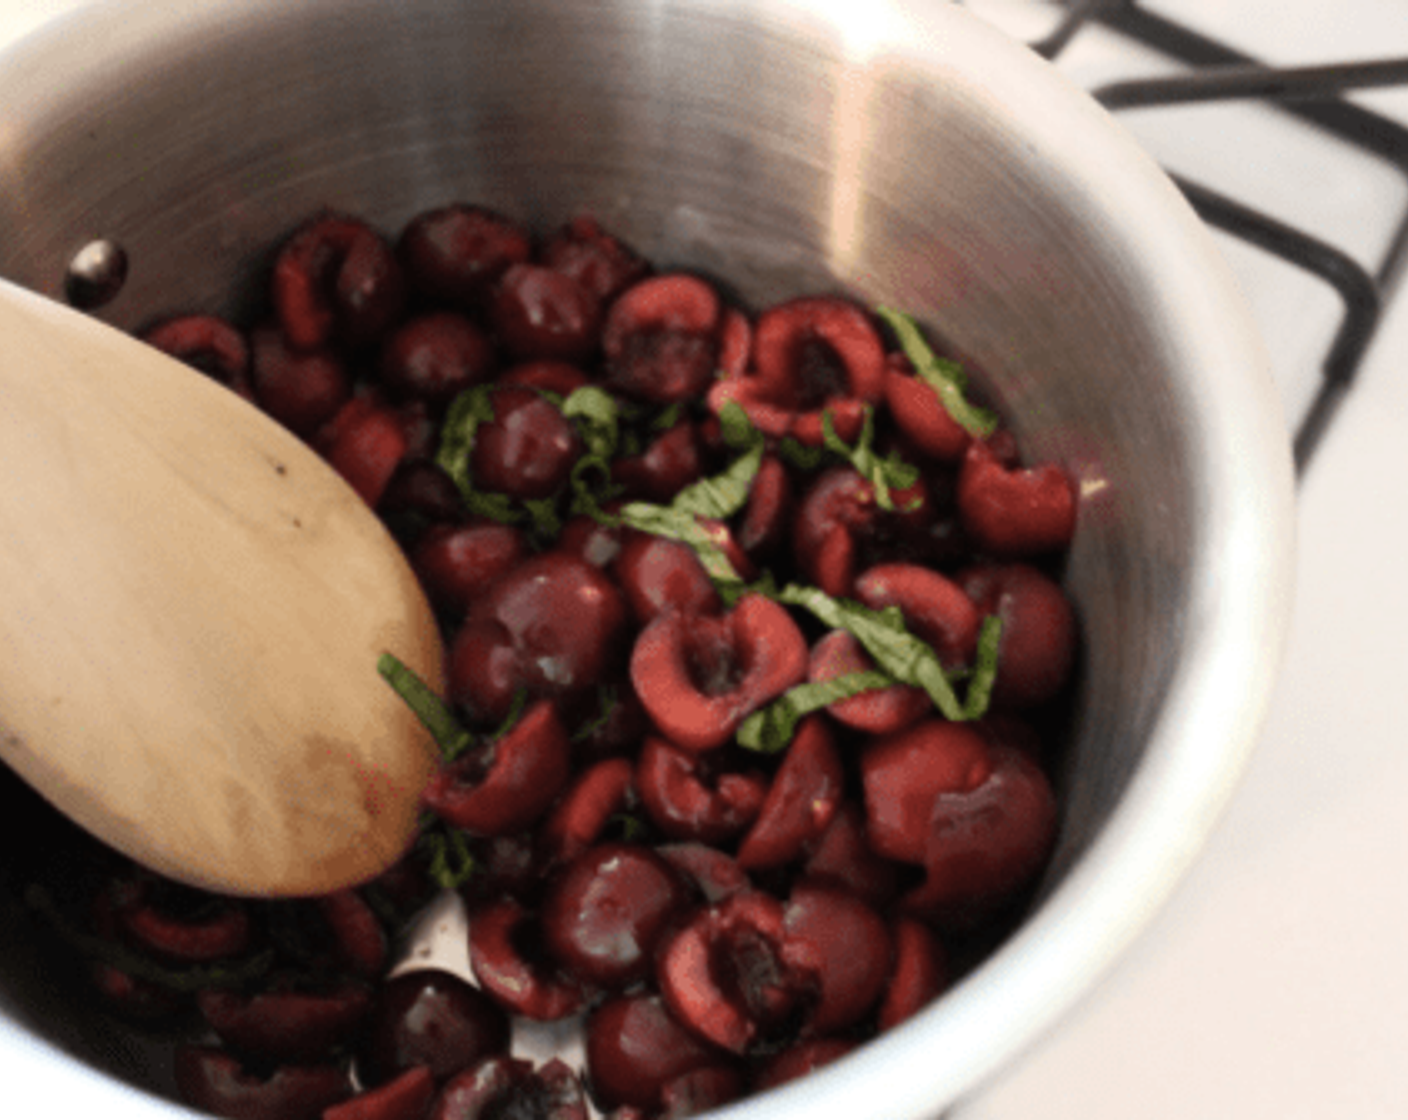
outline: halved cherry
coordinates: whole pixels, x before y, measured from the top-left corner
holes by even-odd
[[[801,874],[809,880],[831,882],[865,900],[878,909],[886,906],[896,897],[899,887],[898,867],[895,863],[876,854],[868,842],[864,812],[857,802],[847,799],[839,807],[826,831],[807,851]]]
[[[606,305],[631,284],[645,277],[650,271],[650,264],[620,239],[605,230],[596,219],[588,215],[579,215],[556,232],[543,246],[541,257],[543,263],[570,276],[595,296],[601,304]]]
[[[142,333],[143,341],[200,371],[250,401],[254,395],[250,374],[250,349],[244,334],[230,323],[216,316],[195,314],[173,317],[151,326]]]
[[[381,1086],[363,1091],[343,1102],[326,1109],[322,1115],[322,1120],[423,1120],[435,1094],[435,1082],[427,1067],[419,1066],[407,1070],[397,1077]]]
[[[890,415],[914,448],[931,458],[946,462],[957,462],[961,459],[972,437],[950,414],[936,391],[919,378],[906,358],[898,354],[890,354],[887,361],[885,384],[885,397]]]
[[[749,491],[748,500],[739,521],[736,537],[739,546],[753,560],[762,561],[774,558],[783,548],[792,520],[794,498],[792,480],[781,460],[771,455],[764,455]]]
[[[1024,563],[978,566],[960,572],[956,580],[984,614],[996,614],[1002,625],[992,697],[994,705],[1019,709],[1037,706],[1055,698],[1067,684],[1074,666],[1076,649],[1076,615],[1060,585],[1035,567]]]
[[[833,702],[825,711],[838,722],[854,729],[874,734],[886,734],[901,730],[924,716],[932,708],[932,702],[923,690],[914,686],[896,683],[887,687],[872,690]],[[822,682],[852,673],[874,670],[874,663],[854,635],[844,629],[827,633],[812,648],[809,662],[808,681]]]
[[[597,299],[570,276],[546,267],[530,263],[518,263],[509,267],[499,279],[490,307],[490,321],[496,337],[511,357],[519,361],[546,359],[576,363],[589,359],[597,348],[600,311]]]
[[[569,779],[571,744],[554,703],[539,700],[498,740],[442,767],[431,779],[422,794],[423,804],[438,816],[458,828],[479,836],[504,836],[528,827],[544,814]]]
[[[745,1082],[743,1074],[736,1064],[719,1064],[690,1071],[668,1082],[661,1088],[658,1120],[687,1120],[737,1099],[744,1092]]]
[[[337,1064],[281,1065],[264,1076],[247,1070],[235,1056],[213,1046],[185,1044],[176,1048],[173,1064],[175,1085],[180,1098],[191,1107],[231,1120],[286,1120],[290,1117],[312,1118],[352,1096],[352,1087],[346,1072]]]
[[[722,607],[722,602],[714,585],[694,549],[682,542],[645,533],[627,532],[622,534],[620,550],[612,566],[612,571],[639,625],[645,625],[661,614],[671,610],[691,615],[715,615]]]
[[[539,850],[544,863],[550,867],[569,862],[585,852],[602,836],[612,818],[630,810],[636,802],[634,762],[626,757],[612,757],[600,761],[579,772],[556,803],[538,830]]]
[[[225,1045],[241,1054],[258,1059],[294,1063],[307,1062],[330,1056],[333,1050],[351,1039],[371,1012],[373,999],[370,987],[361,981],[343,980],[308,988],[291,976],[281,976],[257,992],[247,993],[211,988],[198,993],[197,1003],[203,1017]]]
[[[692,421],[684,419],[653,438],[643,451],[637,454],[620,456],[613,460],[611,467],[612,481],[624,487],[623,498],[667,504],[681,489],[700,479],[703,471],[702,453],[696,428]]]
[[[1077,506],[1075,488],[1069,476],[1055,463],[1026,468],[1006,464],[986,442],[975,440],[967,448],[958,482],[958,506],[964,527],[979,546],[1001,558],[1021,558],[1056,552],[1069,546],[1074,533]]]
[[[607,681],[617,671],[629,613],[617,586],[596,567],[562,549],[534,555],[498,580],[470,611],[450,648],[449,698],[483,720],[502,720],[508,713],[520,688],[531,696],[571,700]]]
[[[944,991],[949,981],[949,969],[946,952],[932,929],[922,921],[901,917],[893,924],[894,966],[876,1015],[876,1025],[881,1030],[887,1030],[911,1017]]]
[[[499,387],[492,392],[494,419],[479,426],[470,458],[475,481],[485,489],[522,500],[538,500],[553,496],[565,485],[573,467],[583,450],[580,435],[559,408],[540,393],[524,387]]]
[[[927,567],[909,563],[888,563],[871,567],[857,577],[854,587],[855,598],[874,611],[893,606],[900,608],[908,629],[933,647],[941,664],[951,670],[971,663],[976,650],[982,616],[974,603],[954,581]]]
[[[757,770],[737,771],[722,761],[721,752],[700,752],[683,749],[658,736],[647,736],[641,751],[636,770],[636,787],[650,820],[664,835],[676,840],[693,840],[716,844],[738,837],[754,822],[765,800],[768,786],[766,777]]]
[[[389,949],[387,935],[375,913],[358,890],[347,888],[316,898],[316,904],[334,939],[338,963],[358,977],[369,980],[379,978],[388,963]]]
[[[431,527],[417,541],[409,555],[410,562],[427,594],[438,609],[461,620],[472,604],[485,595],[496,579],[516,567],[531,554],[527,538],[520,528],[481,519],[474,519],[462,524],[439,524]]]
[[[826,831],[841,801],[846,784],[839,753],[823,716],[809,716],[800,723],[770,784],[758,816],[740,844],[737,859],[743,870],[779,867],[789,863]]]
[[[313,219],[300,228],[281,246],[274,263],[271,282],[271,299],[285,337],[299,350],[315,350],[334,341],[365,343],[378,338],[401,313],[405,295],[403,274],[391,246],[365,222],[349,216],[329,213]]]
[[[290,346],[277,326],[269,324],[255,327],[250,335],[251,355],[250,374],[255,400],[264,411],[296,434],[307,438],[333,417],[351,395],[351,379],[341,358],[327,348],[299,351]]]
[[[821,958],[805,942],[789,940],[783,903],[771,895],[757,890],[736,893],[705,909],[667,938],[660,950],[656,979],[666,1004],[679,1021],[705,1041],[737,1054],[745,1053],[804,1014],[816,996],[820,980],[815,970]]]
[[[717,847],[696,841],[661,844],[655,850],[689,881],[708,904],[716,903],[729,896],[751,888],[752,882],[735,858]]]
[[[425,313],[403,322],[383,342],[377,368],[380,381],[394,397],[425,401],[437,411],[444,408],[461,392],[489,379],[496,361],[492,344],[486,333],[468,318],[454,312],[441,311]]]
[[[673,273],[641,279],[623,292],[611,305],[601,334],[607,385],[626,396],[660,405],[695,398],[713,379],[717,366],[718,340],[723,310],[718,294],[708,282],[687,274]]]
[[[348,400],[314,436],[313,444],[326,461],[344,478],[369,506],[376,507],[395,472],[407,454],[409,443],[402,419],[396,412],[371,395],[358,395]]]
[[[481,986],[512,1014],[539,1021],[558,1021],[580,1010],[585,1001],[584,991],[574,978],[564,975],[543,953],[539,934],[540,918],[511,897],[502,897],[472,911],[469,922],[469,948],[471,967]]]
[[[250,947],[254,933],[249,910],[244,902],[184,886],[150,874],[139,872],[111,881],[95,904],[108,909],[106,920],[137,946],[170,960],[185,963],[206,963],[237,956]]]
[[[571,975],[600,988],[621,988],[649,977],[656,943],[691,898],[685,884],[673,867],[649,847],[625,843],[602,843],[590,849],[551,881],[540,908],[540,929],[544,947]]]
[[[411,286],[432,300],[463,308],[476,308],[488,303],[494,284],[510,266],[529,260],[533,247],[528,233],[513,220],[482,207],[455,203],[422,212],[407,224],[397,244],[397,252]]]
[[[582,1086],[575,1073],[562,1061],[554,1059],[536,1068],[528,1059],[495,1055],[460,1073],[446,1084],[431,1105],[428,1120],[511,1120],[516,1117],[534,1120],[588,1120],[588,1112]]]
[[[768,1059],[753,1079],[754,1092],[763,1092],[795,1080],[837,1060],[854,1050],[857,1044],[853,1039],[832,1037],[802,1040],[791,1045]]]
[[[369,1024],[360,1042],[357,1057],[358,1074],[365,1085],[380,1085],[417,1066],[426,1066],[439,1084],[486,1057],[507,1052],[510,1038],[509,1017],[489,996],[452,973],[432,968],[403,973],[381,984]]]
[[[607,1109],[634,1107],[650,1113],[660,1106],[662,1090],[668,1084],[693,1071],[717,1066],[728,1056],[687,1029],[671,1013],[659,995],[645,992],[610,998],[595,1009],[587,1019],[585,1035],[588,1077],[598,1104]]]
[[[831,884],[803,880],[794,885],[784,909],[784,926],[788,952],[794,960],[808,962],[815,973],[817,992],[814,1003],[807,1010],[802,1029],[805,1035],[826,1035],[848,1028],[861,1020],[879,1000],[891,972],[893,951],[889,930],[881,916],[861,898]]]
[[[724,744],[748,715],[805,678],[808,647],[799,628],[785,608],[762,595],[748,594],[739,599],[733,610],[716,618],[670,612],[656,618],[638,636],[631,657],[631,677],[642,703],[662,732],[675,744],[690,750],[707,750]]]

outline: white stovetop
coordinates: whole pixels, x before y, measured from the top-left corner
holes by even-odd
[[[1368,1120],[1408,1118],[1408,716],[1402,710],[1408,647],[1408,300],[1393,304],[1358,381],[1301,488],[1300,581],[1293,637],[1268,726],[1243,784],[1200,863],[1137,945],[1087,1000],[1038,1046],[946,1120],[1323,1120],[1329,1116]],[[1167,0],[1162,9],[1219,12],[1241,4],[1290,29],[1296,8],[1326,16],[1339,7],[1306,0]],[[85,0],[0,0],[0,45],[81,4]],[[131,1101],[67,1082],[63,1112],[92,1105],[114,1120],[123,1120]],[[1383,53],[1408,54],[1408,8],[1376,6],[1386,21]],[[26,1083],[26,1069],[1,1070],[9,1099],[60,1086]]]

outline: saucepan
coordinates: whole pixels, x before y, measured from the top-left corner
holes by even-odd
[[[656,261],[725,279],[738,299],[757,307],[799,292],[837,290],[910,311],[970,365],[1033,458],[1060,462],[1079,488],[1079,529],[1063,578],[1080,615],[1082,654],[1060,784],[1063,808],[1057,853],[1023,923],[979,966],[922,1014],[818,1073],[718,1113],[733,1120],[829,1115],[921,1120],[967,1095],[1057,1023],[1151,920],[1211,831],[1257,738],[1287,628],[1293,561],[1292,469],[1284,425],[1253,323],[1211,238],[1167,178],[1103,111],[1031,52],[942,0],[301,0],[96,2],[0,58],[0,275],[62,299],[76,253],[97,243],[126,264],[119,289],[95,314],[131,329],[157,309],[198,309],[238,316],[250,305],[270,247],[311,212],[335,207],[395,230],[417,212],[453,199],[482,203],[540,229],[585,211]],[[18,898],[7,897],[0,929],[0,1061],[10,1107],[68,1111],[88,1102],[123,1120],[175,1120],[158,1061],[35,971],[39,950]]]

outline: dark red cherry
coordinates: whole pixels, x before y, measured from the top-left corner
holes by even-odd
[[[510,266],[528,261],[533,248],[528,233],[511,219],[481,207],[456,203],[420,213],[404,228],[396,250],[411,287],[434,301],[462,308],[474,308],[488,303],[494,284]]]
[[[508,1015],[488,996],[451,973],[436,969],[423,969],[394,976],[381,986],[372,1015],[358,1053],[358,1073],[365,1084],[380,1085],[417,1066],[427,1066],[439,1084],[484,1058],[506,1052],[510,1036]]]

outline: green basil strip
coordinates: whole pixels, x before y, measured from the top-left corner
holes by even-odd
[[[472,876],[475,870],[475,860],[466,835],[459,830],[440,821],[436,818],[434,824],[425,826],[418,840],[418,845],[427,856],[427,873],[438,886],[447,890],[455,890],[464,885]]]
[[[716,583],[741,584],[742,579],[723,550],[714,540],[707,527],[701,524],[695,514],[648,503],[627,503],[619,512],[623,523],[639,531],[685,543],[694,550],[709,577]]]
[[[989,615],[984,618],[980,628],[973,673],[969,681],[964,708],[969,719],[980,719],[988,710],[997,673],[1002,624],[997,615]]]
[[[737,733],[737,742],[746,748],[764,753],[774,753],[783,749],[791,742],[797,725],[805,715],[861,693],[883,689],[896,683],[893,677],[878,670],[865,670],[844,674],[834,678],[796,686],[772,703],[749,716],[740,726]]]
[[[919,468],[901,461],[895,454],[882,459],[873,451],[874,417],[873,410],[866,406],[862,429],[855,448],[850,447],[836,434],[830,412],[823,412],[822,421],[824,447],[846,459],[857,473],[870,482],[875,491],[877,503],[882,510],[891,511],[896,508],[891,491],[912,486],[919,478]]]
[[[972,435],[982,439],[997,429],[998,419],[995,414],[968,401],[966,397],[967,376],[960,364],[937,356],[927,342],[914,319],[905,313],[887,307],[877,307],[877,314],[887,322],[894,331],[902,351],[914,367],[918,376],[935,391],[944,407],[956,422]]]
[[[561,404],[562,415],[574,423],[582,437],[588,456],[609,461],[616,452],[619,438],[620,409],[617,401],[610,393],[596,386],[584,386],[572,392]]]
[[[494,421],[495,415],[491,398],[491,386],[480,385],[459,393],[447,409],[435,458],[435,462],[454,480],[461,490],[467,493],[474,490],[470,479],[470,458],[479,424]]]
[[[232,988],[239,987],[269,972],[274,963],[275,951],[271,948],[242,959],[176,968],[163,965],[123,944],[90,934],[71,923],[60,910],[46,889],[36,884],[30,884],[23,893],[26,903],[49,922],[59,937],[78,952],[128,975],[149,981],[174,991],[192,993],[208,988]]]
[[[923,688],[945,718],[956,721],[975,718],[959,700],[932,647],[906,630],[900,613],[895,607],[876,612],[856,602],[833,599],[817,588],[788,585],[777,595],[780,602],[805,608],[827,625],[850,632],[868,652],[878,667],[891,675],[897,681]]]
[[[380,674],[407,705],[435,740],[445,761],[452,761],[472,745],[473,737],[458,720],[449,706],[411,669],[391,653],[383,653],[378,660],[377,668]]]

